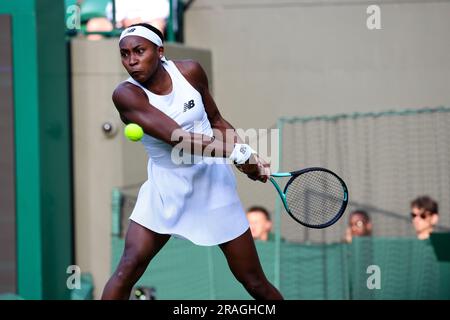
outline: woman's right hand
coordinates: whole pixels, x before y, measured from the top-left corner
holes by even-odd
[[[270,176],[271,173],[270,168],[270,164],[256,154],[252,154],[247,164],[235,165],[239,170],[247,175],[250,179],[254,180],[258,180],[265,183]]]

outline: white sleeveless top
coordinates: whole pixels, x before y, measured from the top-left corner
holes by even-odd
[[[157,233],[168,234],[187,239],[198,245],[216,245],[232,240],[244,233],[249,227],[246,217],[237,193],[234,173],[229,165],[221,158],[206,158],[202,160],[200,156],[194,156],[195,160],[192,164],[178,164],[173,162],[171,157],[172,146],[149,135],[144,135],[142,142],[149,156],[147,169],[148,173],[148,179],[141,187],[135,207],[130,217],[135,222]],[[172,93],[163,96],[154,94],[130,77],[127,81],[139,87],[147,94],[150,104],[166,114],[179,124],[185,131],[199,133],[212,136],[212,129],[205,111],[201,95],[184,77],[172,61],[162,63],[172,80]]]

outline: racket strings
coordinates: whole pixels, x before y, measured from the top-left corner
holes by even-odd
[[[344,191],[341,183],[339,179],[331,173],[324,171],[310,171],[297,176],[289,185],[286,191],[286,200],[291,213],[296,219],[305,224],[313,226],[318,226],[325,225],[333,220],[340,213],[344,199]]]

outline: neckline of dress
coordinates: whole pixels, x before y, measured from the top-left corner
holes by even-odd
[[[141,85],[143,87],[152,95],[158,98],[162,99],[166,99],[172,97],[175,91],[175,82],[169,68],[168,62],[167,65],[163,63],[163,66],[167,72],[170,78],[172,86],[172,89],[170,93],[164,95],[160,95],[155,93]]]

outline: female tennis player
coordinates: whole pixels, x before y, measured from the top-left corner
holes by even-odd
[[[231,271],[254,299],[283,299],[278,290],[268,282],[261,267],[246,217],[236,190],[235,177],[227,159],[235,163],[239,169],[253,179],[266,182],[270,174],[268,164],[258,157],[248,145],[242,144],[233,128],[221,115],[209,91],[206,74],[199,64],[193,61],[169,61],[164,58],[163,37],[160,31],[148,24],[136,24],[122,31],[119,43],[122,63],[131,77],[116,88],[113,94],[113,101],[124,123],[135,123],[141,126],[145,133],[142,141],[149,155],[147,170],[149,179],[141,186],[135,207],[131,215],[126,237],[124,253],[116,270],[104,288],[102,299],[129,299],[131,289],[146,269],[152,259],[172,236],[188,239],[195,244],[205,246],[219,245],[225,255]],[[192,150],[194,163],[179,163],[172,158],[173,149]],[[227,142],[225,131],[232,132],[231,144]],[[206,149],[211,150],[208,160],[201,156]],[[214,138],[214,132],[219,132],[223,138]]]

